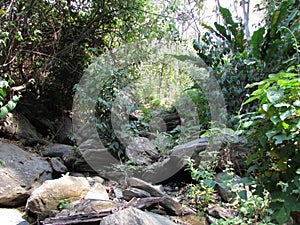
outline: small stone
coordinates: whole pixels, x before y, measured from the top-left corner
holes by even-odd
[[[120,199],[123,198],[123,192],[121,188],[114,188],[114,191],[113,189],[116,198]]]

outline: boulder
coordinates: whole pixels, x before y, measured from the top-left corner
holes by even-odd
[[[117,212],[104,218],[103,219],[100,223],[100,225],[126,225],[130,224],[139,225],[176,225],[175,223],[166,217],[156,214],[148,212],[145,212],[141,210],[131,207],[130,207],[123,210]]]
[[[199,155],[200,152],[205,150],[208,145],[208,138],[200,138],[202,139],[197,139],[181,145],[179,145],[172,149],[170,155],[166,158],[160,161],[153,163],[143,170],[143,172],[140,177],[144,180],[150,182],[155,183],[159,183],[164,181],[168,179],[174,175],[178,172],[185,166],[188,164],[188,157],[193,158],[198,165],[202,159]]]
[[[132,141],[126,148],[126,156],[138,165],[150,165],[157,160],[160,156],[160,155],[156,147],[149,139],[142,137],[137,137],[132,140]]]
[[[25,116],[21,114],[15,113],[16,114],[9,113],[7,117],[4,122],[3,126],[1,126],[0,133],[4,136],[8,138],[12,138],[15,140],[20,140],[23,144],[28,146],[32,146],[38,143],[45,143],[39,137],[39,135],[35,128]]]
[[[61,144],[54,144],[46,146],[43,150],[42,148],[42,156],[47,157],[57,157],[61,158],[64,162],[65,165],[71,170],[73,169],[73,165],[74,163],[77,159],[76,153],[74,150],[73,146],[69,145]]]
[[[59,205],[62,200],[70,203],[83,198],[90,189],[90,186],[86,178],[80,177],[64,176],[58,179],[45,181],[42,185],[33,191],[29,199],[27,200],[26,209],[37,215],[41,219],[42,219],[48,216],[51,210],[57,209]]]
[[[24,217],[23,213],[18,210],[19,209],[14,209],[0,208],[0,218],[1,224],[8,225],[30,225],[28,224],[30,223],[23,218]]]
[[[33,188],[38,187],[44,181],[52,178],[52,169],[47,161],[31,153],[26,152],[17,146],[13,144],[8,143],[0,142],[0,159],[6,164],[0,168],[0,205],[10,207],[22,205],[26,203],[26,200],[29,196]]]

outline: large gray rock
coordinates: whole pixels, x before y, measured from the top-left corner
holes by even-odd
[[[14,209],[0,208],[0,218],[1,224],[6,225],[29,225],[29,222],[24,219],[23,213],[16,209]]]
[[[28,200],[26,205],[26,209],[38,215],[39,218],[42,219],[48,216],[51,211],[57,209],[62,200],[69,203],[73,202],[79,199],[83,198],[90,189],[90,186],[86,178],[82,177],[64,176],[58,179],[45,181],[41,186],[34,190]]]
[[[0,142],[0,159],[4,161],[5,165],[2,167],[0,167],[0,206],[8,206],[10,207],[25,204],[26,200],[29,196],[33,188],[37,187],[44,181],[48,179],[52,179],[52,169],[48,162],[40,157],[34,155],[23,150],[17,146],[12,144]]]
[[[47,146],[43,149],[42,150],[42,155],[45,157],[57,157],[61,158],[64,162],[64,163],[71,171],[73,168],[74,164],[78,157],[77,158],[76,153],[74,150],[73,146],[69,145],[61,144],[52,144]]]
[[[145,212],[135,208],[131,207],[128,208],[120,211],[106,217],[100,222],[100,225],[126,225],[130,224],[135,225],[177,225],[169,219],[163,216],[156,214],[148,212]]]
[[[4,122],[4,126],[0,126],[1,128],[0,133],[7,137],[12,138],[16,140],[19,140],[25,145],[31,146],[37,143],[42,142],[43,144],[43,142],[39,137],[39,135],[35,128],[25,116],[21,114],[13,114],[9,113],[7,118],[6,118]]]
[[[126,148],[126,156],[138,165],[149,165],[155,162],[160,156],[160,155],[156,147],[149,139],[142,137],[137,137],[132,140],[132,141]]]
[[[199,165],[201,158],[199,155],[200,152],[205,150],[209,144],[207,138],[203,138],[201,139],[197,139],[181,145],[177,146],[171,150],[170,156],[160,161],[154,163],[145,168],[140,176],[143,180],[148,181],[154,183],[158,183],[167,180],[178,172],[185,166],[188,164],[188,157],[193,158]]]

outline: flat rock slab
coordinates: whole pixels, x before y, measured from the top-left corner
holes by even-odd
[[[0,206],[7,206],[9,207],[18,206],[26,203],[26,199],[28,198],[30,194],[32,189],[40,185],[44,181],[48,179],[52,179],[52,169],[49,163],[45,160],[31,153],[26,152],[17,146],[13,144],[8,143],[0,142],[0,159],[4,161],[5,165],[0,168]]]

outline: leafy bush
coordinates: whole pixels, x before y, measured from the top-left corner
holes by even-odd
[[[300,140],[300,78],[299,73],[294,73],[280,72],[260,82],[249,85],[251,88],[257,86],[257,90],[255,90],[245,104],[258,100],[259,108],[253,115],[244,122],[245,128],[248,128],[248,134],[253,145],[258,150],[248,158],[248,162],[253,164],[249,170],[256,173],[259,182],[262,186],[257,190],[261,195],[264,186],[270,193],[272,200],[271,206],[274,211],[273,217],[279,224],[283,224],[289,219],[291,212],[295,211],[300,212],[300,204],[299,200],[300,196],[300,150],[299,146]]]
[[[13,83],[12,79],[8,81],[4,80],[0,77],[0,119],[1,120],[5,119],[10,111],[11,111],[16,107],[18,100],[19,102],[20,95],[15,95],[14,93],[10,93],[11,91],[11,86]]]
[[[235,116],[241,111],[241,104],[245,101],[252,90],[245,88],[247,84],[257,82],[268,77],[268,74],[275,73],[283,71],[299,62],[299,57],[295,46],[300,37],[299,30],[299,10],[293,6],[296,4],[294,0],[284,0],[270,8],[269,14],[262,23],[265,27],[259,27],[253,34],[250,40],[246,40],[243,29],[242,23],[235,22],[229,10],[225,8],[220,7],[220,13],[225,23],[221,24],[215,22],[214,28],[205,24],[201,24],[208,30],[199,41],[194,40],[194,48],[201,59],[210,67],[214,70],[216,78],[222,90],[227,106],[228,117],[227,122],[227,126],[234,127],[237,122]],[[242,113],[252,111],[256,108],[255,104],[249,104],[242,108]]]
[[[200,214],[206,210],[210,204],[215,203],[217,198],[215,188],[216,182],[214,179],[215,171],[214,173],[214,168],[209,167],[205,168],[196,168],[194,163],[190,158],[189,163],[189,167],[187,168],[191,173],[191,175],[192,179],[196,181],[196,184],[191,184],[189,188],[189,193],[190,203],[195,209],[199,210],[198,214]]]

